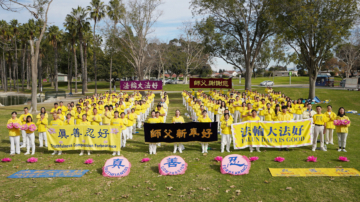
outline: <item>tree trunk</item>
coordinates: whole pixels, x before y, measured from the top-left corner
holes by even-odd
[[[73,72],[72,70],[73,66],[72,65],[74,61],[74,58],[72,58],[72,61],[70,63],[70,71],[68,73],[68,79],[70,82],[70,86],[68,87],[70,87],[69,91],[70,89],[70,94],[72,94],[72,85],[71,87],[72,81],[72,72]],[[70,57],[70,54],[69,55]]]
[[[27,72],[26,70],[27,74],[26,72],[27,78],[27,88],[29,91],[30,87],[30,52],[28,52],[27,55]]]
[[[317,76],[318,72],[317,71],[313,72],[309,70],[309,94],[308,98],[311,99],[313,99],[315,97],[316,81]]]
[[[68,54],[68,72],[67,76],[68,80],[68,90],[70,90],[70,78],[69,80],[71,72],[70,71],[70,63],[69,65],[70,61],[70,54]]]
[[[7,78],[6,74],[7,76],[6,71],[5,56],[5,46],[3,46],[3,77],[4,85],[3,83],[4,88],[4,92],[7,92]]]
[[[85,80],[84,78],[85,86],[85,90],[87,93],[88,89],[88,85],[87,87],[88,83],[88,78],[87,63],[87,44],[84,44],[84,68],[85,76],[84,74],[85,78],[84,76]]]
[[[57,65],[58,61],[58,55],[57,42],[55,42],[54,51],[55,51],[55,55],[54,58],[55,56],[54,67],[54,79],[55,87],[55,91],[58,91],[58,63]]]
[[[12,64],[12,60],[11,59],[12,55],[9,50],[8,55],[9,73],[9,90],[12,91],[12,87],[11,85],[13,81],[12,76],[12,68],[13,68]]]
[[[32,40],[30,40],[30,44],[31,60],[32,80],[31,97],[31,110],[29,111],[37,111],[37,100],[36,95],[37,97],[37,74],[38,74],[37,70],[36,57],[38,57],[38,53],[37,56],[34,52],[34,41]]]
[[[251,81],[252,73],[252,69],[249,64],[248,66],[247,64],[246,68],[245,79],[245,89],[251,90]]]
[[[75,93],[79,92],[78,91],[77,86],[77,76],[78,72],[77,69],[78,71],[77,64],[76,51],[75,46],[75,42],[73,42],[73,58],[75,70]]]
[[[17,49],[16,34],[15,37],[14,44],[15,48],[15,52],[14,67],[14,77],[16,84],[17,92],[19,92],[18,85],[17,75],[18,71],[18,60]],[[14,89],[15,87],[15,82],[14,84]]]
[[[42,58],[40,53],[39,51],[38,64],[38,84],[39,92],[42,92]]]
[[[80,46],[79,44],[80,52],[81,65],[82,71],[82,95],[85,95],[86,86],[85,83],[85,71],[83,51],[83,43],[81,35],[79,38],[80,38]]]
[[[22,55],[23,53],[22,59],[22,63],[21,74],[22,90],[24,93],[24,88],[25,72],[25,60],[27,44],[25,42],[25,46],[23,46]]]
[[[111,95],[112,89],[112,68],[113,58],[113,54],[111,51],[110,62],[110,73],[109,88],[109,92]]]
[[[94,66],[95,82],[95,95],[97,92],[97,67],[96,62],[97,64],[96,57],[96,46],[97,44],[96,35],[95,31],[96,32],[95,28],[96,26],[96,20],[94,24],[94,29],[93,29],[94,31],[93,36],[94,34],[93,38],[95,43],[94,42],[93,50]]]

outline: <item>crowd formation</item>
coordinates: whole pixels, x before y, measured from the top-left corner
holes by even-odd
[[[280,92],[276,92],[268,86],[263,93],[255,91],[246,90],[242,93],[233,89],[229,89],[226,93],[222,90],[210,89],[209,95],[200,90],[196,91],[182,91],[183,103],[191,115],[192,121],[205,122],[218,122],[218,127],[221,131],[221,153],[226,145],[226,151],[230,152],[231,134],[231,124],[248,121],[285,121],[307,119],[313,119],[314,130],[313,133],[313,142],[312,151],[316,150],[318,136],[320,140],[320,149],[326,151],[324,144],[324,135],[325,137],[325,144],[333,144],[333,132],[336,130],[339,146],[338,151],[346,152],[346,141],[350,124],[350,120],[345,114],[345,110],[342,106],[338,109],[337,114],[332,111],[332,106],[328,105],[324,113],[321,106],[316,106],[315,110],[310,102],[302,99],[293,99]],[[346,120],[348,124],[334,124],[334,120],[342,121]],[[208,152],[206,143],[203,147],[203,152]],[[253,152],[253,148],[250,146],[250,152]],[[260,153],[260,148],[255,149]]]

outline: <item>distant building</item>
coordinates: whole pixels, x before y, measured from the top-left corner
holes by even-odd
[[[59,73],[58,74],[58,82],[68,82],[68,76],[67,74]],[[78,74],[78,76],[77,81],[81,81],[81,74]],[[75,81],[75,77],[73,77],[72,79],[73,83]]]
[[[282,77],[280,76],[284,77],[288,77],[289,76],[289,72],[292,72],[292,76],[298,76],[298,71],[274,71],[274,76],[277,77]]]

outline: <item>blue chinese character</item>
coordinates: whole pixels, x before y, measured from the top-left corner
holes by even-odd
[[[283,169],[282,172],[290,172],[286,169]]]
[[[114,167],[118,167],[119,170],[121,168],[119,167],[123,167],[126,165],[122,165],[122,163],[123,159],[114,159],[113,163],[112,167],[113,165],[113,169]]]
[[[231,167],[233,165],[241,167],[245,165],[243,164],[239,164],[237,163],[240,161],[236,162],[237,157],[229,157],[230,165]]]
[[[270,131],[267,136],[270,136],[272,133],[276,138],[277,134],[277,133],[274,132],[275,131],[278,129],[275,128],[273,132],[273,130],[273,127],[270,127]]]
[[[88,128],[87,129],[85,137],[88,136],[92,138],[96,138],[95,137],[94,133],[93,135],[94,129]]]
[[[319,172],[315,170],[317,169],[309,169],[310,172]]]
[[[250,129],[250,127],[246,127],[246,129],[244,132],[244,128],[241,128],[242,137],[245,137],[249,135],[250,136],[251,136]]]
[[[176,157],[174,158],[168,158],[167,161],[169,163],[165,163],[164,165],[168,164],[168,167],[177,167],[178,164],[182,164],[179,162],[177,162],[177,158]]]
[[[80,137],[80,135],[82,135],[79,131],[79,129],[78,128],[74,128],[73,130],[73,134],[70,135],[73,135],[75,137]]]
[[[292,134],[294,135],[298,135],[301,136],[303,130],[303,126],[302,124],[300,128],[298,128],[295,126],[293,126]]]
[[[254,126],[253,131],[254,136],[264,136],[263,128],[260,126],[258,127]]]
[[[285,126],[285,130],[283,131],[282,127],[280,127],[279,132],[280,132],[280,136],[287,136],[285,135],[291,136],[290,133],[290,128],[287,126]]]
[[[101,128],[98,133],[99,134],[98,138],[102,137],[103,138],[107,138],[107,136],[109,133],[108,134],[108,129],[103,129],[103,133],[101,130]]]
[[[59,136],[58,137],[62,139],[63,138],[68,139],[66,138],[70,136],[66,135],[66,133],[65,129],[60,129],[59,132]]]

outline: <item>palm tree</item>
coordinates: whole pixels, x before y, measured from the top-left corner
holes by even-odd
[[[19,26],[19,35],[21,43],[22,51],[22,62],[21,71],[21,75],[22,91],[24,91],[25,72],[25,60],[26,56],[27,44],[29,37],[29,36],[26,31],[26,24],[22,24],[24,25]]]
[[[88,27],[90,27],[90,23],[87,20],[87,16],[88,12],[83,8],[79,6],[75,9],[72,9],[72,11],[70,15],[71,16],[75,19],[75,25],[77,33],[79,40],[80,58],[81,62],[82,74],[82,94],[85,95],[85,72],[84,60],[83,47],[83,31]]]
[[[73,53],[73,59],[75,71],[75,93],[77,93],[77,62],[76,53],[76,49],[75,45],[77,40],[77,36],[76,19],[72,16],[67,14],[64,25],[66,29],[67,31],[68,29],[68,35],[67,37],[71,44]],[[72,93],[71,85],[72,77],[71,75],[70,80],[70,92]],[[70,71],[72,74],[72,66],[71,64]]]
[[[94,56],[93,55],[94,61],[95,79],[95,93],[97,93],[97,70],[96,61],[97,63],[96,56],[97,40],[95,36],[96,36],[96,30],[95,32],[96,23],[100,21],[101,21],[101,19],[105,17],[106,12],[105,11],[105,7],[104,2],[101,2],[101,0],[91,0],[90,4],[87,8],[90,13],[90,17],[94,22],[93,34],[94,42],[93,52]]]
[[[17,46],[17,37],[19,24],[17,20],[15,19],[14,19],[10,21],[10,24],[13,30],[13,32],[14,38],[13,36],[14,42],[15,53],[14,56],[15,56],[14,63],[14,67],[13,76],[16,82],[17,92],[19,92],[18,79],[18,63]],[[14,89],[15,87],[15,82],[14,84]]]
[[[0,38],[2,42],[2,63],[1,61],[2,67],[2,76],[1,81],[2,79],[2,85],[5,93],[6,91],[7,93],[7,78],[5,62],[5,53],[7,49],[8,32],[8,25],[6,21],[2,20],[0,22]]]
[[[122,18],[125,11],[125,7],[124,6],[120,0],[110,0],[109,4],[107,7],[107,13],[108,17],[112,20],[114,24],[113,27],[113,32],[111,37],[111,42],[113,42],[109,45],[111,46],[110,51],[110,78],[109,89],[111,95],[112,85],[112,67],[113,55],[114,49],[113,51],[115,33],[116,29],[116,26],[120,19],[121,18]]]
[[[27,24],[26,25],[25,29],[28,36],[29,36],[28,41],[33,43],[34,37],[35,31],[36,33],[36,28],[34,19],[29,19]],[[30,89],[30,82],[32,77],[31,76],[31,67],[30,62],[31,64],[31,59],[30,52],[28,52],[28,55],[27,60],[28,58],[27,65],[27,84],[27,89]]]
[[[90,27],[84,27],[83,36],[83,42],[84,58],[85,82],[85,87],[86,93],[88,90],[88,83],[87,85],[88,79],[88,75],[87,60],[90,47],[93,46],[93,41],[94,43],[92,32]]]
[[[58,91],[58,41],[59,41],[61,36],[61,32],[57,26],[54,25],[50,27],[49,26],[48,33],[49,40],[54,49],[54,75],[55,91]]]

